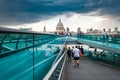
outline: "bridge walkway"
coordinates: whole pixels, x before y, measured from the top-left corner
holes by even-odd
[[[86,58],[81,60],[80,59],[80,64],[79,66],[75,66],[73,60],[70,62],[66,62],[66,78],[64,79],[69,80],[120,80],[120,68],[116,67],[114,67],[110,65],[97,61],[91,60]]]

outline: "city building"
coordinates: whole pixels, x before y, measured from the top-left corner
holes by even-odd
[[[115,27],[114,30],[114,32],[118,32],[118,27]]]
[[[77,29],[77,33],[80,33],[81,31],[80,27]]]
[[[44,25],[43,33],[44,32],[46,32],[46,26]]]
[[[62,35],[63,35],[65,31],[63,23],[62,23],[60,18],[58,24],[57,22],[56,33]]]
[[[109,28],[108,32],[111,33],[111,29]]]
[[[101,30],[95,29],[90,28],[89,30],[88,28],[86,34],[101,34],[103,32]]]
[[[69,32],[70,32],[70,30],[67,26],[66,31]]]
[[[119,32],[118,27],[114,27],[114,31],[113,31],[109,34],[113,34],[120,35],[120,30]]]

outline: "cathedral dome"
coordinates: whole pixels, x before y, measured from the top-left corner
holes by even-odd
[[[59,23],[58,21],[56,29],[57,34],[63,35],[64,34],[64,30],[63,23],[62,24],[61,19],[59,19]]]
[[[57,25],[58,26],[63,26],[63,22],[62,24],[61,19],[59,19],[59,21]]]

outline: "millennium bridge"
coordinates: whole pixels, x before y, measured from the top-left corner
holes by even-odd
[[[0,30],[0,80],[120,80],[120,35],[116,35],[116,34],[108,36],[108,41],[104,44],[102,40],[102,35],[92,34],[93,35],[88,34],[67,36],[62,36],[54,34],[42,33],[30,31],[25,31],[13,29],[5,28],[1,27]],[[70,47],[74,46],[76,45],[82,45],[83,46],[85,55],[84,58],[80,59],[80,65],[78,66],[74,66],[74,62],[73,59],[70,61],[68,61],[65,46]],[[95,53],[94,49],[98,49]]]

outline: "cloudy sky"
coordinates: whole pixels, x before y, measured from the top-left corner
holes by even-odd
[[[109,28],[114,29],[112,28],[116,27],[120,28],[120,0],[0,0],[0,26],[5,27],[17,28],[22,27],[32,27],[34,31],[43,31],[44,24],[46,27],[48,32],[49,31],[55,31],[56,26],[58,22],[59,18],[61,18],[65,28],[68,27],[69,27],[71,31],[77,31],[75,30],[79,27],[84,31],[89,28],[100,29],[104,28],[108,29]]]

